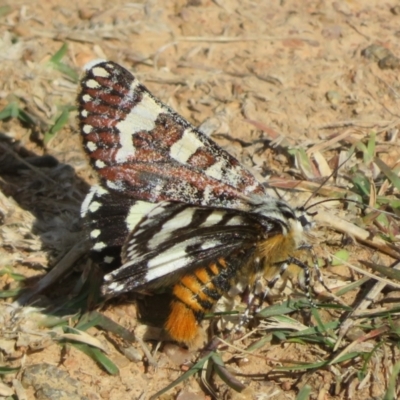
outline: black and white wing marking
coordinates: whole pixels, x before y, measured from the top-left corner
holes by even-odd
[[[226,257],[240,250],[247,250],[255,246],[256,241],[262,236],[265,228],[257,220],[255,215],[227,209],[215,209],[190,206],[178,203],[163,202],[146,215],[131,234],[123,248],[122,255],[123,266],[105,276],[105,283],[103,290],[105,294],[112,295],[137,289],[149,284],[166,286],[175,282],[183,275],[194,268],[207,265],[220,257]]]

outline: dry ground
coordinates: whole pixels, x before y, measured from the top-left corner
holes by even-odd
[[[28,278],[31,286],[76,246],[82,239],[82,226],[79,217],[80,204],[95,176],[89,168],[81,148],[74,111],[70,111],[68,122],[43,146],[43,137],[66,107],[74,105],[78,83],[50,59],[66,42],[69,49],[60,62],[80,74],[81,67],[92,58],[106,58],[120,63],[132,70],[151,91],[215,139],[249,168],[263,181],[274,178],[276,185],[286,186],[294,178],[302,180],[307,196],[317,186],[316,181],[337,166],[353,144],[369,142],[372,132],[376,133],[375,155],[394,171],[400,157],[398,134],[399,108],[400,5],[399,1],[280,1],[198,0],[140,1],[60,0],[34,1],[8,0],[0,8],[0,48],[1,68],[0,110],[12,104],[27,113],[32,122],[10,117],[0,121],[0,215],[1,284],[4,290],[16,288],[16,273]],[[108,349],[108,356],[119,368],[119,375],[109,375],[89,357],[73,347],[63,347],[50,339],[45,328],[38,328],[39,314],[20,309],[11,317],[9,305],[15,300],[7,297],[1,306],[2,329],[0,365],[24,367],[18,373],[1,375],[0,398],[29,398],[146,399],[181,374],[180,359],[173,356],[179,349],[169,346],[156,353],[157,368],[150,367],[137,344],[137,362],[130,361],[118,349],[116,337],[94,327],[87,331]],[[294,399],[305,383],[311,386],[311,397],[315,399],[381,399],[388,387],[393,365],[400,356],[395,343],[375,332],[369,340],[355,331],[339,344],[336,355],[350,343],[355,345],[346,351],[362,351],[372,355],[368,360],[358,359],[300,373],[276,372],[275,367],[298,362],[316,362],[333,358],[333,351],[325,346],[273,341],[242,362],[231,358],[239,350],[229,349],[223,358],[231,360],[229,367],[249,387],[238,395],[218,378],[211,378],[219,398],[252,399]],[[363,259],[389,265],[394,261],[386,247],[380,251],[344,240],[335,227],[339,210],[329,209],[316,231],[318,255],[328,264],[330,256],[344,246],[350,253],[349,262],[363,268],[357,261]],[[33,307],[43,307],[78,290],[77,278],[89,263],[73,254],[66,263],[75,267],[74,273],[61,279],[30,301]],[[133,331],[137,324],[134,304],[114,304],[101,309],[111,319]],[[162,398],[205,399],[207,393],[196,376],[181,384]],[[324,272],[329,286],[335,289],[364,276],[340,264]],[[369,160],[355,157],[350,163],[373,185],[381,170]],[[313,155],[314,165],[309,169],[298,151],[295,163],[288,148],[301,148]],[[347,294],[341,301],[352,307],[360,300],[357,291]],[[338,321],[343,315],[343,310],[322,313],[325,321]],[[377,187],[377,195],[397,195],[392,186]],[[349,190],[348,180],[333,181],[331,186]],[[42,362],[56,367],[39,371],[28,368]],[[65,397],[55,390],[56,382],[64,382]],[[385,292],[385,297],[399,298],[392,287]],[[366,239],[373,242],[376,231],[372,229]],[[356,218],[348,212],[341,214],[349,221]],[[313,322],[296,314],[306,326]],[[379,344],[379,350],[370,353]]]

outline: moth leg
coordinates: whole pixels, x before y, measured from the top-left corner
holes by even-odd
[[[319,282],[327,292],[328,293],[333,294],[331,290],[326,284],[324,280],[322,275],[321,270],[318,265],[317,258],[315,253],[313,250],[313,246],[308,244],[304,244],[298,249],[303,249],[307,250],[311,253],[311,257],[313,262],[313,268],[316,272],[316,276]],[[300,266],[303,270],[304,268]]]
[[[257,278],[251,286],[251,288],[248,292],[246,302],[246,308],[244,312],[240,315],[239,321],[235,328],[236,331],[240,331],[243,326],[248,324],[253,317],[253,312],[255,308],[256,302],[259,298],[259,295],[261,291],[261,278]],[[259,308],[257,306],[256,310]]]
[[[311,284],[310,267],[305,263],[298,259],[293,257],[289,257],[288,261],[287,259],[287,265],[292,264],[296,265],[301,268],[304,272],[305,286],[305,293],[311,307],[317,308],[317,306],[314,302],[311,297]]]
[[[267,286],[264,290],[263,295],[258,308],[254,311],[259,312],[261,309],[262,305],[267,297],[275,286],[278,280],[282,278],[282,277],[285,273],[289,265],[289,263],[288,262],[284,262],[280,264],[279,269],[268,282]]]
[[[287,269],[289,264],[286,262],[284,262],[279,265],[279,269],[272,277],[268,282],[266,287],[262,289],[261,277],[256,279],[251,289],[247,302],[247,306],[245,311],[242,315],[239,323],[236,330],[240,330],[240,328],[249,322],[252,317],[250,317],[250,312],[256,313],[260,311],[265,300],[275,286],[276,282],[283,276]],[[258,303],[256,307],[255,306],[257,299]]]

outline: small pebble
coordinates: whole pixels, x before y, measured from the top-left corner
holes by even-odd
[[[392,54],[388,49],[380,45],[374,44],[372,44],[361,51],[361,55],[368,59],[374,60],[377,61],[381,60],[386,57]]]
[[[400,59],[392,54],[390,54],[379,61],[378,64],[379,68],[384,69],[398,69],[400,66]]]

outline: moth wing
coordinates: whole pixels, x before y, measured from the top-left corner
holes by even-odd
[[[100,61],[89,66],[81,83],[81,90],[78,96],[79,110],[79,124],[85,150],[93,167],[98,173],[104,187],[135,199],[154,203],[164,201],[178,201],[195,205],[246,209],[246,195],[253,194],[265,195],[264,189],[248,171],[234,158],[178,114],[155,97],[127,70],[115,63],[107,61]]]
[[[122,250],[122,257],[123,265],[106,276],[103,291],[106,295],[115,295],[120,293],[139,289],[144,286],[167,286],[175,282],[183,275],[197,267],[204,267],[220,258],[225,258],[237,251],[240,258],[240,252],[252,248],[259,232],[257,223],[246,214],[232,210],[195,207],[177,203],[164,202],[160,204],[155,208],[141,221],[130,235]]]

